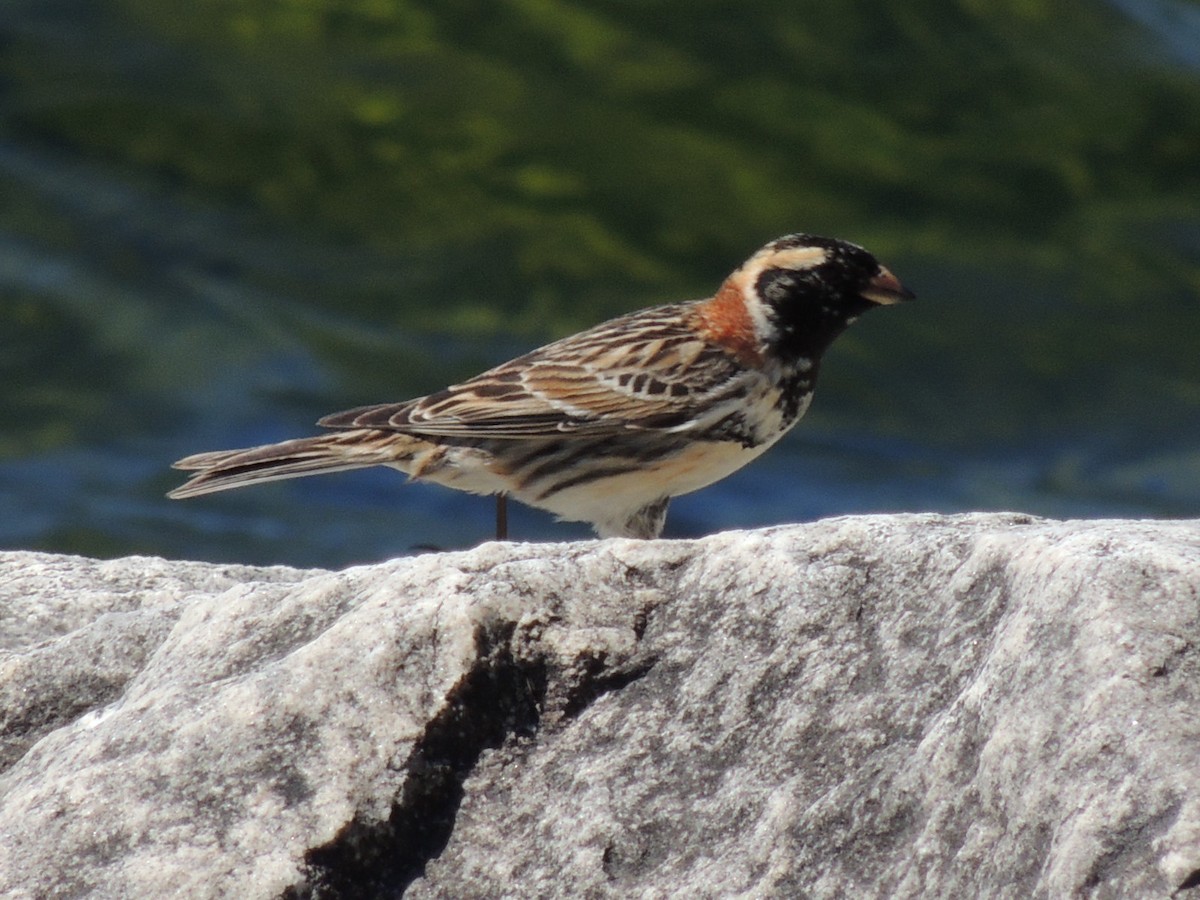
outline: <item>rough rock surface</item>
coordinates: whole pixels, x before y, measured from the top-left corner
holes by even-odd
[[[1053,522],[1012,515],[854,517],[687,542],[611,541],[556,545],[497,544],[334,572],[244,568],[135,558],[107,562],[23,552],[0,553],[0,895],[39,897],[673,897],[1191,897],[1200,883],[1200,522]]]

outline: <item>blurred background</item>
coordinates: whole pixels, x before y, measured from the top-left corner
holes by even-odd
[[[405,554],[420,546],[469,547],[493,534],[493,501],[405,482],[386,470],[310,478],[175,503],[162,495],[181,480],[168,466],[184,454],[304,436],[324,412],[424,394],[556,337],[636,307],[706,295],[759,244],[791,231],[833,234],[866,245],[920,294],[919,302],[866,316],[828,354],[812,411],[782,445],[725,482],[674,503],[666,535],[679,537],[864,511],[1018,510],[1055,517],[1200,516],[1200,3],[1195,0],[915,0],[891,5],[859,0],[691,0],[503,0],[3,0],[0,24],[0,548],[335,566]],[[532,540],[586,537],[589,529],[512,507],[511,535]]]

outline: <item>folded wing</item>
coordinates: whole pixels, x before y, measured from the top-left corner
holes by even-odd
[[[568,434],[606,435],[639,430],[687,430],[696,420],[696,412],[746,395],[748,380],[757,377],[716,345],[704,341],[690,324],[691,303],[637,312],[538,349],[462,383],[417,400],[357,408],[323,418],[319,424],[333,429],[374,428],[427,436],[456,437],[522,438]]]

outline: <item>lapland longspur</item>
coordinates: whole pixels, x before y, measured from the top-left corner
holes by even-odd
[[[246,449],[200,453],[178,461],[174,467],[197,473],[168,496],[184,498],[272,480],[380,465],[395,468],[414,478],[481,495],[504,494],[566,520],[589,522],[599,536],[657,537],[663,529],[669,498],[701,489],[743,467],[779,440],[808,410],[822,353],[864,310],[909,299],[914,295],[865,249],[845,241],[796,233],[770,242],[730,275],[711,298],[645,309],[609,321],[547,345],[442,391],[405,402],[361,407],[320,419],[328,434]]]

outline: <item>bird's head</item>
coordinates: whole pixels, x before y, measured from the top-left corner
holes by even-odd
[[[837,335],[869,308],[898,303],[915,296],[864,248],[842,240],[795,233],[772,241],[752,256],[728,281],[726,287],[738,289],[764,346],[784,360],[805,358],[815,361]]]

